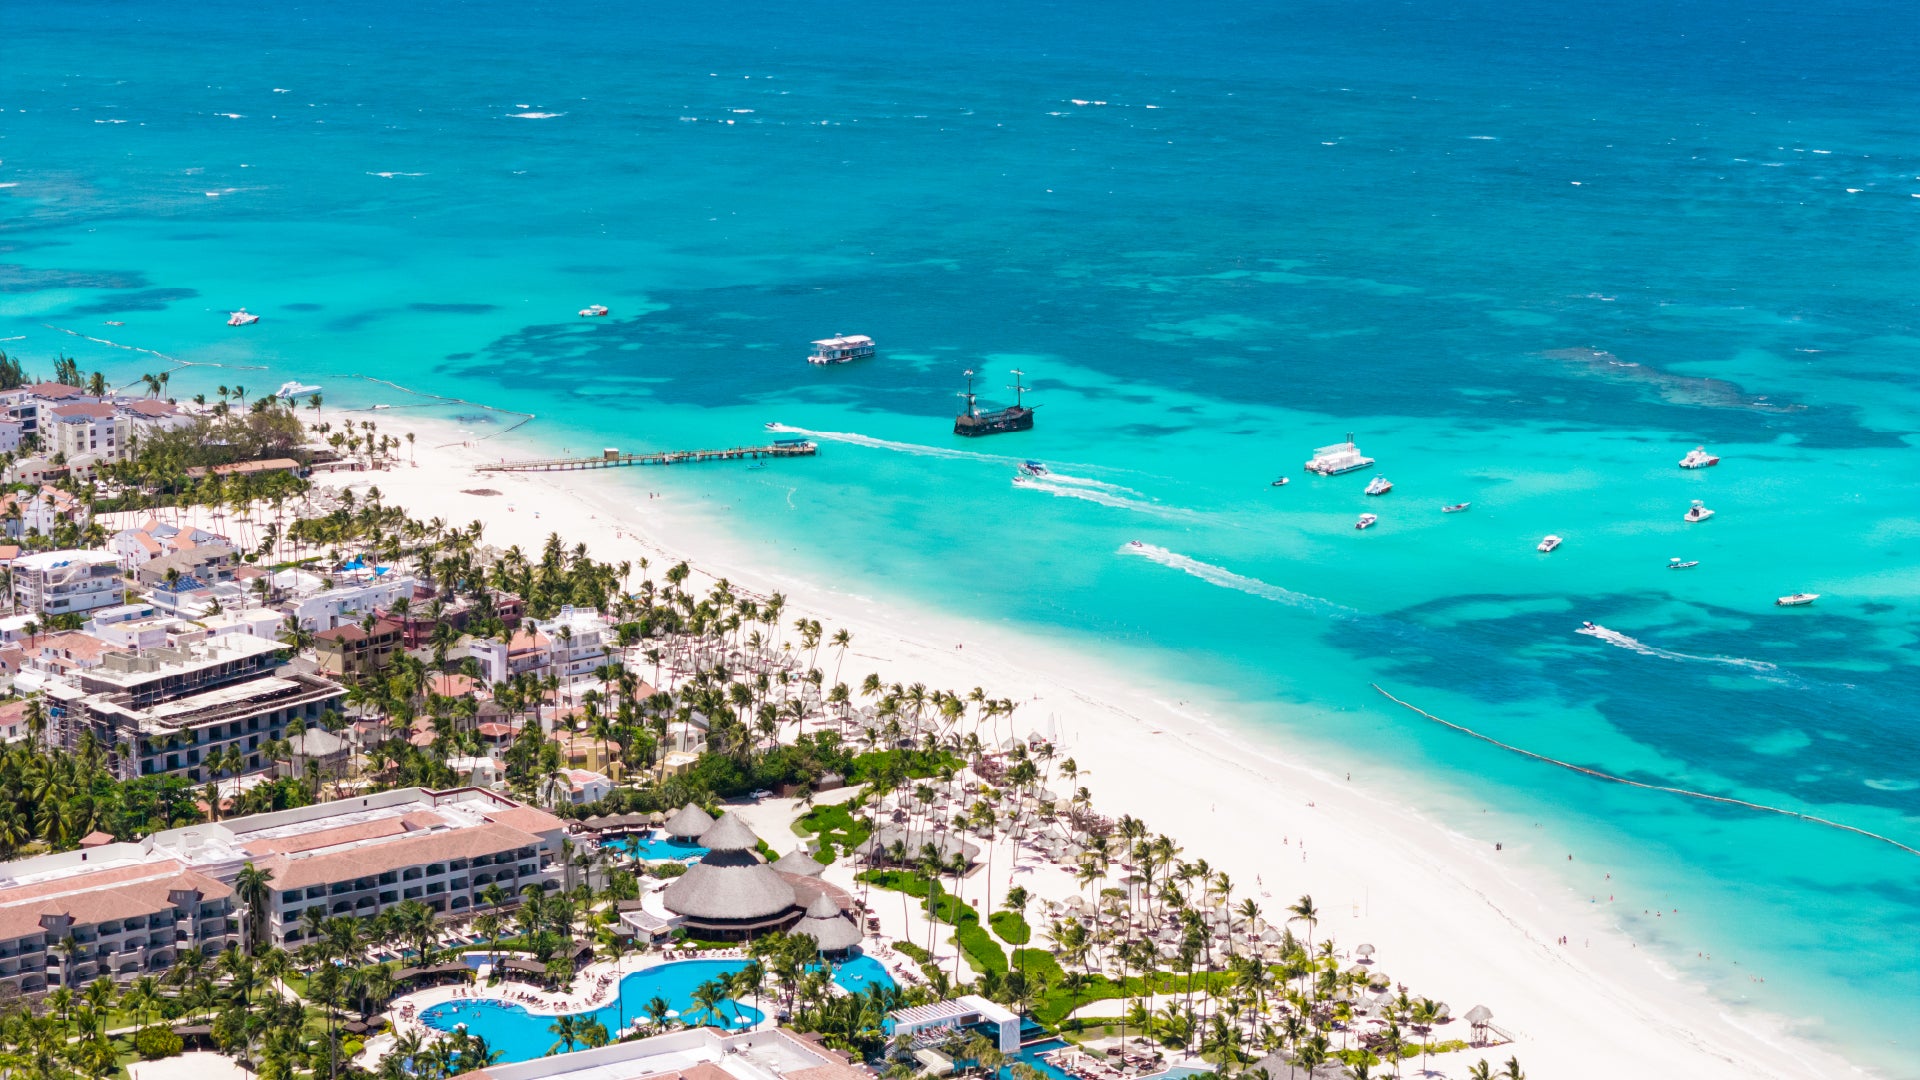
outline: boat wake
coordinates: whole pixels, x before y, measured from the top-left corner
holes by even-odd
[[[1119,548],[1121,554],[1137,556],[1166,567],[1177,570],[1211,584],[1303,610],[1314,612],[1333,618],[1351,618],[1361,616],[1362,612],[1319,597],[1297,592],[1231,571],[1158,546],[1135,541]]]
[[[1137,498],[1145,498],[1139,491],[1125,486],[1090,478],[1050,471],[1036,479],[1041,482],[1069,486],[1121,496]]]
[[[1100,488],[1067,483],[1055,483],[1056,475],[1050,474],[1043,477],[1018,476],[1014,478],[1014,486],[1023,490],[1039,491],[1057,497],[1077,499],[1115,508],[1181,521],[1198,521],[1203,516],[1187,509],[1163,506],[1136,498],[1131,498],[1115,493],[1126,489],[1104,490]]]
[[[1630,636],[1596,624],[1589,624],[1578,629],[1576,633],[1596,638],[1616,647],[1625,649],[1647,656],[1680,662],[1721,664],[1761,673],[1777,672],[1777,665],[1768,662],[1744,658],[1720,656],[1703,656],[1678,652],[1649,645]]]
[[[856,433],[819,431],[775,423],[767,425],[767,430],[779,433],[798,435],[876,449],[880,449],[920,456],[972,460],[1014,466],[1020,465],[1025,459],[920,444],[906,443],[877,438]]]

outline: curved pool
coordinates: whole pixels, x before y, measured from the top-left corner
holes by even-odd
[[[857,994],[864,993],[868,985],[877,985],[885,989],[893,988],[896,984],[886,967],[878,961],[861,953],[834,965],[833,981],[847,991]]]
[[[708,849],[697,844],[675,840],[657,831],[644,835],[638,834],[602,841],[602,846],[645,861],[687,861],[699,858],[707,853]]]
[[[557,1040],[549,1029],[557,1016],[532,1012],[521,1004],[487,998],[464,998],[440,1003],[421,1012],[420,1020],[432,1029],[449,1032],[464,1024],[469,1034],[485,1037],[489,1047],[501,1053],[501,1062],[520,1062],[544,1056]],[[739,971],[747,962],[739,960],[688,960],[659,965],[623,976],[616,1000],[602,1008],[572,1015],[579,1019],[599,1021],[616,1040],[623,1027],[646,1015],[647,1003],[657,996],[664,999],[682,1020],[696,1025],[703,1017],[689,1014],[695,988],[710,980]],[[720,1026],[743,1029],[759,1023],[765,1016],[755,1008],[728,999],[718,1008]]]

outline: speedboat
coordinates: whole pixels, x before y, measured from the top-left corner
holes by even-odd
[[[1780,597],[1776,601],[1776,605],[1784,607],[1797,606],[1808,606],[1818,599],[1820,594],[1806,593],[1797,593]]]
[[[1140,540],[1129,540],[1129,547],[1136,549],[1144,549],[1145,545]]]
[[[1563,543],[1563,538],[1557,535],[1548,534],[1537,545],[1537,551],[1544,553],[1553,551]]]
[[[1678,463],[1680,467],[1687,469],[1697,469],[1716,465],[1720,462],[1720,458],[1705,451],[1703,446],[1698,446],[1686,454]]]
[[[1714,511],[1706,507],[1701,500],[1693,500],[1691,506],[1684,516],[1684,520],[1691,523],[1704,521],[1714,516]]]
[[[1375,524],[1378,520],[1377,515],[1370,513],[1363,513],[1359,517],[1356,523],[1355,528],[1359,530],[1364,530]]]
[[[1668,565],[1668,569],[1673,570],[1681,570],[1695,567],[1699,564],[1698,560],[1683,560],[1678,557],[1672,557]]]
[[[770,430],[777,430],[782,426],[777,422],[768,421],[770,422],[764,422],[763,427]]]
[[[1032,460],[1025,460],[1020,467],[1021,471],[1026,475],[1035,477],[1047,475],[1048,471],[1042,463]]]
[[[1282,476],[1272,481],[1271,486],[1277,487],[1286,486],[1290,481],[1290,477]]]
[[[1368,484],[1364,490],[1364,494],[1371,496],[1382,495],[1392,490],[1392,483],[1383,476],[1376,475]]]
[[[1455,513],[1467,511],[1470,507],[1470,502],[1462,502],[1462,503],[1447,505],[1442,508],[1442,513]]]
[[[249,313],[244,307],[231,313],[227,325],[232,326],[241,326],[250,325],[259,321],[259,316]]]
[[[290,400],[296,396],[310,394],[320,391],[321,387],[317,385],[302,383],[290,380],[282,384],[276,392],[274,396],[284,400]]]
[[[609,309],[606,305],[594,304],[579,310],[578,315],[582,317],[603,317],[609,315]]]

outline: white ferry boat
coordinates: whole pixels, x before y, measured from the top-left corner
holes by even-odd
[[[1376,475],[1369,483],[1364,490],[1364,494],[1371,496],[1384,495],[1392,490],[1393,484],[1383,476]]]
[[[231,313],[226,325],[233,326],[241,326],[250,325],[259,321],[260,316],[249,313],[244,307]]]
[[[813,341],[814,351],[807,358],[808,362],[817,365],[841,364],[861,359],[871,358],[875,353],[875,343],[869,335],[847,335]]]
[[[1811,604],[1819,598],[1820,594],[1804,593],[1798,593],[1780,597],[1776,601],[1776,605],[1785,607],[1792,606],[1806,606]]]
[[[1705,451],[1703,446],[1698,446],[1686,454],[1678,463],[1681,468],[1690,469],[1696,469],[1714,466],[1720,462],[1720,458]]]
[[[1353,440],[1352,433],[1348,433],[1347,442],[1315,449],[1313,458],[1305,464],[1306,470],[1325,476],[1338,475],[1367,468],[1375,464],[1375,459],[1360,454]]]
[[[1695,523],[1707,520],[1713,516],[1715,512],[1705,506],[1702,500],[1693,500],[1691,506],[1684,516],[1686,522]]]
[[[1544,553],[1553,551],[1564,542],[1562,537],[1550,534],[1544,537],[1537,546],[1537,550]]]

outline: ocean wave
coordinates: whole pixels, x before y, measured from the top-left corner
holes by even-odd
[[[1318,613],[1333,618],[1354,618],[1363,613],[1330,600],[1295,591],[1254,578],[1245,576],[1216,565],[1204,562],[1159,546],[1135,541],[1122,546],[1119,553],[1143,558],[1163,566],[1180,571],[1208,583],[1299,609]]]
[[[1644,655],[1679,662],[1712,663],[1736,667],[1759,673],[1777,672],[1778,666],[1772,663],[1745,658],[1721,656],[1703,656],[1678,652],[1649,645],[1630,636],[1596,624],[1580,627],[1576,633],[1596,638],[1611,645]]]

